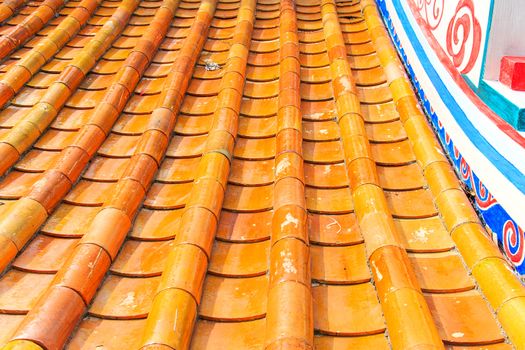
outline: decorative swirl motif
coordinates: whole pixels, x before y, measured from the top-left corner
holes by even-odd
[[[520,229],[507,212],[489,192],[489,191],[477,176],[474,170],[470,169],[470,178],[464,182],[470,190],[475,191],[477,205],[484,220],[497,237],[498,243],[504,246],[505,236],[508,239],[505,254],[510,257],[513,256],[512,260],[517,269],[520,274],[525,275],[525,255],[523,246],[525,241],[523,229]],[[425,111],[430,116],[432,124],[436,130],[440,141],[448,155],[455,169],[460,172],[462,156],[455,144],[453,139],[448,134],[438,115],[434,112],[425,92],[420,84],[414,84],[418,94],[421,97]],[[415,73],[401,44],[399,37],[393,36],[394,42],[399,50],[401,56],[413,81],[415,81]],[[385,10],[387,0],[378,0],[381,10],[386,16],[386,20],[390,30],[394,27],[386,9]],[[414,6],[421,4],[422,9],[424,0],[411,0]],[[505,235],[504,225],[508,229]],[[424,15],[422,11],[419,11],[422,16]],[[418,19],[418,23],[423,22]]]
[[[519,228],[513,221],[507,220],[503,227],[503,243],[504,249],[506,254],[514,264],[519,265],[524,261],[525,254],[524,253],[524,233],[523,229]]]
[[[454,66],[463,74],[470,72],[476,62],[480,50],[482,33],[480,24],[474,14],[474,5],[472,0],[461,0],[458,4],[455,14],[448,26],[446,40],[447,52],[452,58]]]
[[[483,183],[479,180],[478,186],[476,189],[476,203],[481,210],[487,210],[492,206],[497,204],[497,201],[487,189]]]
[[[444,0],[425,0],[425,11],[426,21],[431,29],[433,30],[437,28],[441,22],[443,16],[444,4]]]
[[[441,22],[443,16],[444,4],[444,0],[414,0],[417,8],[421,15],[425,20],[428,26],[433,30],[437,28]]]

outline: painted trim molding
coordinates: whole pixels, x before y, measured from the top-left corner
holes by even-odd
[[[525,139],[490,110],[471,89],[438,44],[427,36],[410,7],[409,1],[393,0],[376,0],[388,29],[432,124],[436,131],[440,141],[447,152],[460,178],[475,196],[475,203],[483,220],[493,233],[493,237],[520,274],[525,275],[525,242],[523,226],[525,228]]]

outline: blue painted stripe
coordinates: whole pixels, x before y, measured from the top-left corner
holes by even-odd
[[[473,125],[445,85],[436,71],[421,44],[418,37],[411,26],[404,9],[399,0],[392,0],[392,3],[402,24],[407,24],[402,26],[407,35],[412,46],[413,46],[418,58],[437,91],[439,92],[441,98],[454,117],[457,123],[477,148],[502,174],[522,192],[525,193],[525,175],[495,149],[479,132]]]

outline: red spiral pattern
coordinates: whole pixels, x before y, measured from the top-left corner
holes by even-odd
[[[523,262],[525,255],[523,242],[524,240],[524,233],[523,229],[519,228],[515,223],[510,220],[507,220],[504,225],[503,230],[503,242],[505,253],[514,264],[519,265]]]
[[[443,16],[444,4],[444,0],[424,0],[425,4],[425,11],[426,21],[430,28],[433,30],[437,28],[441,22]]]
[[[470,0],[461,0],[458,4],[455,14],[448,26],[446,42],[448,54],[452,57],[453,64],[457,68],[463,67],[460,72],[464,74],[468,73],[473,67],[477,59],[480,50],[482,33],[480,24],[474,14],[474,3]],[[473,41],[469,52],[467,52],[469,40]]]

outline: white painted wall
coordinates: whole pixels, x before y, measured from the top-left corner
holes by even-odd
[[[525,0],[496,0],[494,3],[494,9],[491,30],[489,34],[489,38],[485,69],[484,79],[489,80],[499,80],[500,63],[502,56],[525,56]]]

